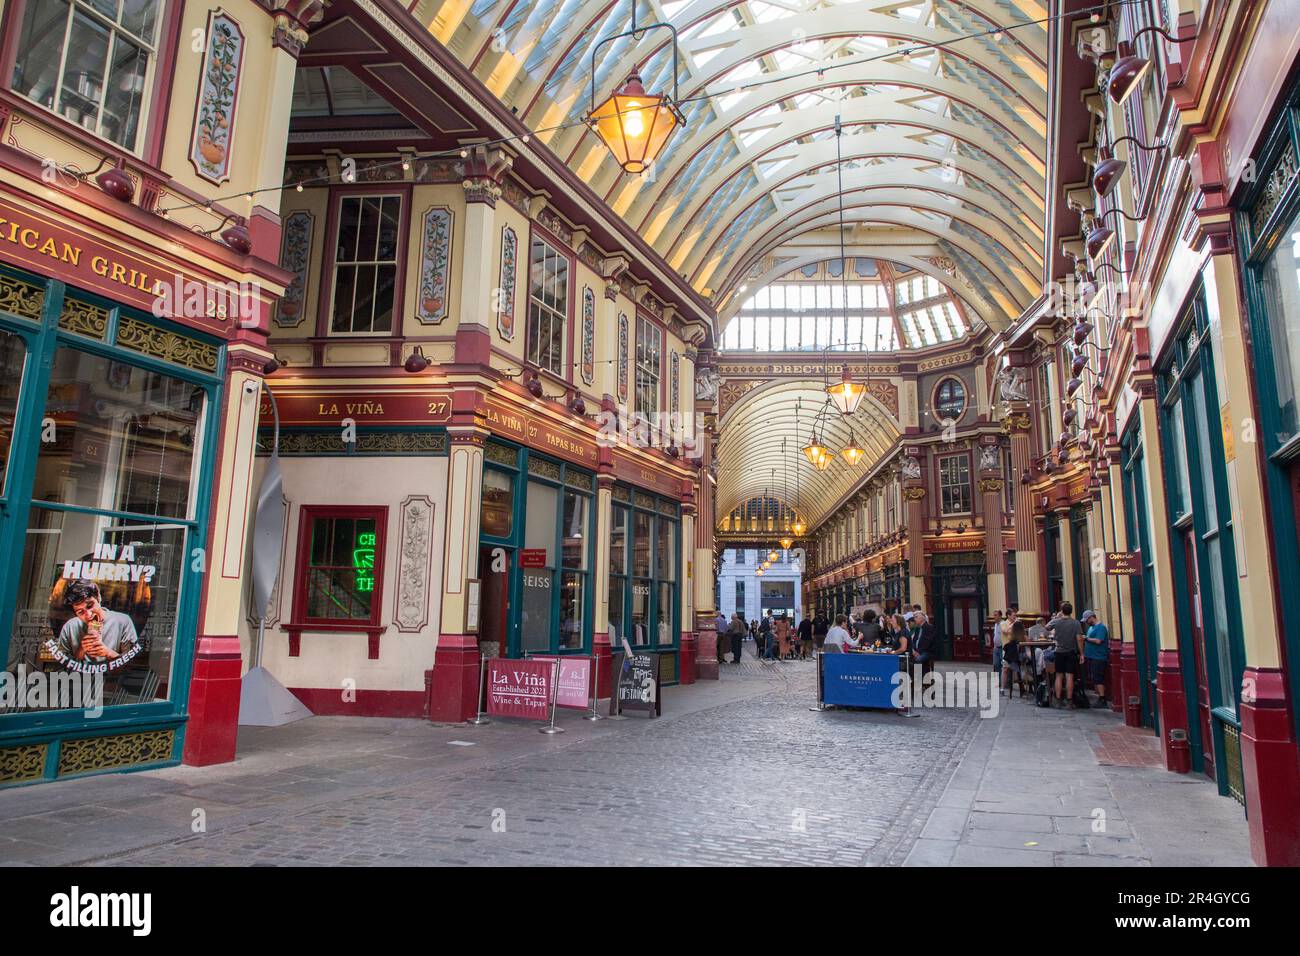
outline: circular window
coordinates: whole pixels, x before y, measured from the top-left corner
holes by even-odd
[[[934,392],[933,405],[936,417],[940,422],[949,421],[957,421],[963,416],[966,405],[966,397],[964,385],[959,379],[950,377],[941,381]]]

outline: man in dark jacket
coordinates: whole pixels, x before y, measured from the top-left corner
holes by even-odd
[[[830,627],[830,622],[821,611],[815,611],[814,618],[812,624],[814,642],[817,650],[821,650],[824,645],[826,637]]]
[[[805,616],[800,621],[797,628],[798,636],[801,648],[806,647],[811,647],[813,642],[814,632],[812,620]]]
[[[938,636],[935,626],[929,622],[928,617],[922,612],[918,611],[913,614],[910,644],[915,650],[915,658],[922,667],[922,676],[932,671],[938,652]]]

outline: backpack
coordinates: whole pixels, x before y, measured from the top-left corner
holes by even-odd
[[[1035,703],[1037,707],[1049,708],[1051,705],[1051,689],[1049,685],[1046,681],[1042,681],[1037,686],[1035,690]]]
[[[1090,706],[1086,691],[1082,685],[1082,682],[1076,680],[1073,691],[1072,698],[1073,704],[1078,708],[1088,708]]]

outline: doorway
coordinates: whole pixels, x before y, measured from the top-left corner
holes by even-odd
[[[506,656],[509,644],[510,592],[511,569],[514,561],[514,549],[498,546],[480,545],[478,575],[481,585],[480,616],[478,640],[480,651],[486,657]]]
[[[1187,586],[1193,612],[1190,623],[1192,631],[1195,666],[1196,700],[1200,738],[1199,744],[1206,776],[1215,780],[1213,720],[1204,635],[1204,626],[1195,543],[1195,531],[1190,527],[1183,532],[1185,553],[1188,557],[1187,571],[1188,577]]]

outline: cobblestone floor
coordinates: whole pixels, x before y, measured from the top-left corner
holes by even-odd
[[[997,721],[981,721],[975,710],[931,710],[911,721],[886,713],[810,711],[815,685],[812,663],[765,664],[750,659],[723,667],[722,680],[667,690],[663,719],[629,718],[588,722],[564,713],[565,734],[546,738],[532,725],[497,720],[485,728],[383,719],[315,718],[282,728],[246,728],[241,732],[239,760],[229,765],[110,775],[0,792],[0,863],[110,865],[567,864],[668,865],[964,863],[982,855],[1008,863],[1006,839],[1039,843],[980,824],[1016,799],[997,756]],[[1079,727],[1079,763],[1068,771],[1081,800],[1097,802],[1108,785]],[[1035,785],[1024,792],[1038,802],[1004,818],[1034,826],[1049,784],[1039,768],[1026,768]],[[1071,863],[1091,853],[1082,836],[1070,859],[1042,855],[1014,861]],[[1134,837],[1123,846],[1129,863],[1149,862],[1152,853]],[[1016,715],[1016,735],[1034,715],[1030,708]]]

